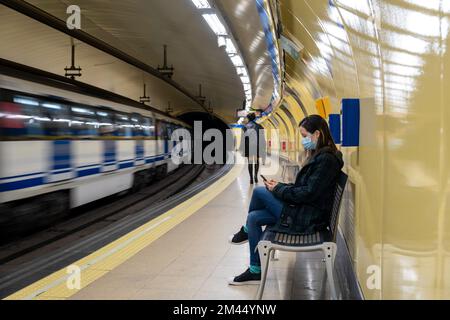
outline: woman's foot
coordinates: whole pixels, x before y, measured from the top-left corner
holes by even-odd
[[[261,273],[252,273],[249,267],[245,272],[240,275],[233,278],[228,281],[230,285],[240,286],[245,285],[259,285],[261,281]]]
[[[230,236],[229,242],[234,245],[238,245],[243,244],[248,242],[248,233],[246,232],[244,227],[241,227],[240,231],[232,236]]]

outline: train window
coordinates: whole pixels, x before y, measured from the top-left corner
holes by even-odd
[[[83,106],[71,107],[72,115],[70,125],[73,135],[80,137],[80,136],[85,138],[94,137],[98,136],[99,132],[99,122],[96,115],[95,111],[88,107]]]
[[[130,117],[127,115],[119,113],[115,113],[115,122],[116,128],[115,132],[116,136],[127,138],[131,138],[133,135],[133,125],[130,120]]]
[[[143,122],[142,116],[141,116],[138,114],[133,114],[131,117],[131,121],[132,127],[133,125],[132,132],[134,137],[143,137],[144,135],[143,125],[142,120]]]
[[[44,102],[40,105],[42,113],[49,117],[52,120],[44,123],[44,128],[46,136],[56,136],[60,137],[65,136],[69,136],[72,134],[70,124],[71,120],[70,111],[69,107],[66,106],[59,103],[48,102]]]
[[[42,114],[39,107],[39,103],[36,99],[32,99],[27,97],[15,97],[13,100],[14,103],[8,102],[0,102],[0,135],[8,139],[28,137],[37,137],[43,135],[42,123],[50,120]]]
[[[171,139],[172,134],[174,130],[173,125],[174,124],[168,123],[167,126],[167,135],[168,139]]]
[[[113,115],[110,112],[101,110],[96,112],[98,120],[99,120],[99,135],[102,136],[114,136],[115,134],[115,128],[113,119]]]
[[[156,128],[155,126],[156,132],[156,136],[158,140],[160,139],[162,135],[162,131],[161,122],[160,120],[156,120]]]
[[[161,120],[157,120],[157,136],[159,140],[167,140],[168,138],[167,127],[167,123]]]
[[[145,137],[154,137],[155,135],[155,127],[154,120],[151,118],[143,117],[142,120],[142,124],[143,132]]]

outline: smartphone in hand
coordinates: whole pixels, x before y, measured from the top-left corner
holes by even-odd
[[[261,175],[260,175],[265,182],[268,182],[268,180],[265,176]]]

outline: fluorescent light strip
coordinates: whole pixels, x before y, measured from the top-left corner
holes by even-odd
[[[45,103],[41,105],[46,108],[60,110],[61,108],[61,106],[53,104],[52,104]]]
[[[249,77],[241,77],[241,80],[243,84],[249,84],[250,82]]]
[[[242,67],[244,66],[242,58],[239,56],[235,56],[231,58],[231,60],[235,67]]]
[[[226,37],[222,36],[219,36],[218,39],[218,45],[219,49],[221,47],[226,47],[227,44]]]
[[[236,69],[237,74],[241,79],[245,93],[247,101],[246,106],[247,109],[250,108],[252,101],[252,93],[249,75],[242,58],[239,53],[232,39],[228,37],[227,29],[226,28],[217,14],[211,13],[202,14],[202,16],[212,30],[218,37],[218,47],[225,47],[225,50],[232,62]],[[207,0],[191,0],[197,8],[200,9],[211,9],[211,6]],[[207,11],[211,12],[210,10]]]
[[[248,75],[247,70],[243,67],[238,67],[237,70],[238,75],[245,76],[243,77],[248,77]]]
[[[226,52],[229,54],[237,54],[237,50],[233,43],[231,39],[227,38],[229,39],[226,39]]]
[[[93,115],[94,113],[88,110],[80,108],[72,108],[72,111],[78,113]]]
[[[52,120],[48,118],[39,117],[35,117],[32,119],[45,122],[49,122]]]
[[[193,4],[199,9],[210,9],[211,7],[208,1],[206,0],[192,0]]]
[[[14,103],[22,104],[26,105],[35,106],[39,106],[39,103],[33,100],[26,99],[20,98],[14,98]]]
[[[224,26],[216,14],[202,14],[203,17],[215,34],[219,36],[226,36],[227,34],[226,30]]]

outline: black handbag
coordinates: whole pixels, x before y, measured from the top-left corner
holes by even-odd
[[[326,225],[322,223],[318,223],[318,215],[321,212],[316,208],[307,204],[297,205],[291,205],[285,204],[283,208],[282,214],[277,222],[270,230],[282,233],[293,235],[301,235],[313,233],[322,230]]]
[[[292,234],[296,232],[295,228],[297,212],[298,212],[299,208],[293,205],[284,205],[281,215],[276,224],[271,227],[270,226],[270,230],[282,233]]]

